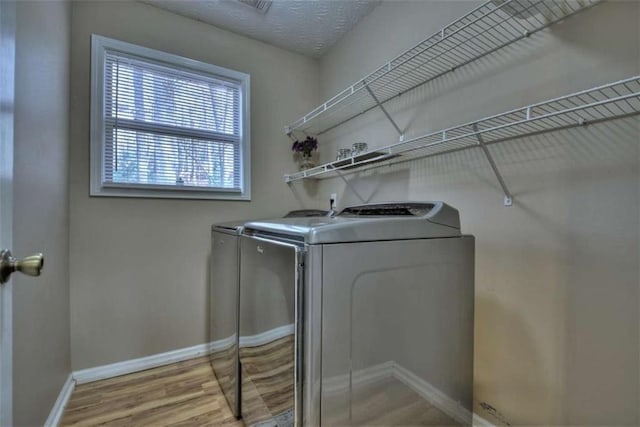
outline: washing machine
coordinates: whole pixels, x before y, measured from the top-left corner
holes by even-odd
[[[334,217],[280,219],[245,223],[240,238],[239,356],[241,373],[241,406],[243,420],[247,426],[359,425],[471,425],[473,377],[474,237],[461,234],[458,210],[442,202],[394,202],[350,206]]]
[[[235,221],[212,225],[211,233],[211,255],[209,292],[210,296],[209,329],[209,359],[222,390],[234,416],[240,417],[238,350],[237,342],[239,287],[239,238],[243,225],[247,221]],[[329,211],[308,209],[309,210],[295,210],[286,214],[283,218],[298,218],[320,216],[326,216]]]

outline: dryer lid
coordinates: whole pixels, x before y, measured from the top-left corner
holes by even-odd
[[[245,221],[229,221],[231,222],[220,223],[211,225],[213,231],[221,232],[229,234],[240,234],[244,225]]]
[[[244,225],[247,221],[240,220],[214,224],[212,226],[212,230],[225,233],[234,234],[239,234],[242,230]],[[289,211],[283,218],[316,217],[323,217],[328,215],[329,211],[324,210],[312,209],[303,209],[301,210],[297,210]]]

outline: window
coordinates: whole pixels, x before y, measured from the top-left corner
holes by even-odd
[[[177,56],[94,35],[92,35],[91,196],[100,196],[228,199],[250,200],[249,87],[249,75]]]

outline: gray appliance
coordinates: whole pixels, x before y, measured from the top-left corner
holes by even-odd
[[[237,342],[239,283],[239,237],[245,220],[212,225],[211,235],[210,297],[209,331],[210,351],[210,362],[234,416],[239,418],[240,414],[238,352]],[[295,218],[327,215],[328,211],[311,210],[296,210],[288,213],[284,218]]]
[[[347,208],[334,217],[272,220],[245,223],[240,242],[239,354],[242,382],[241,386],[242,416],[246,425],[270,426],[331,425],[471,425],[473,367],[474,237],[461,235],[458,211],[442,202],[412,203],[364,204]]]

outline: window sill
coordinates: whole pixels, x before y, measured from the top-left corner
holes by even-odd
[[[251,201],[251,195],[247,192],[243,193],[237,192],[211,191],[205,190],[201,191],[197,190],[164,190],[111,187],[103,187],[96,189],[91,188],[90,197],[108,197],[131,198],[173,199],[202,200]]]

